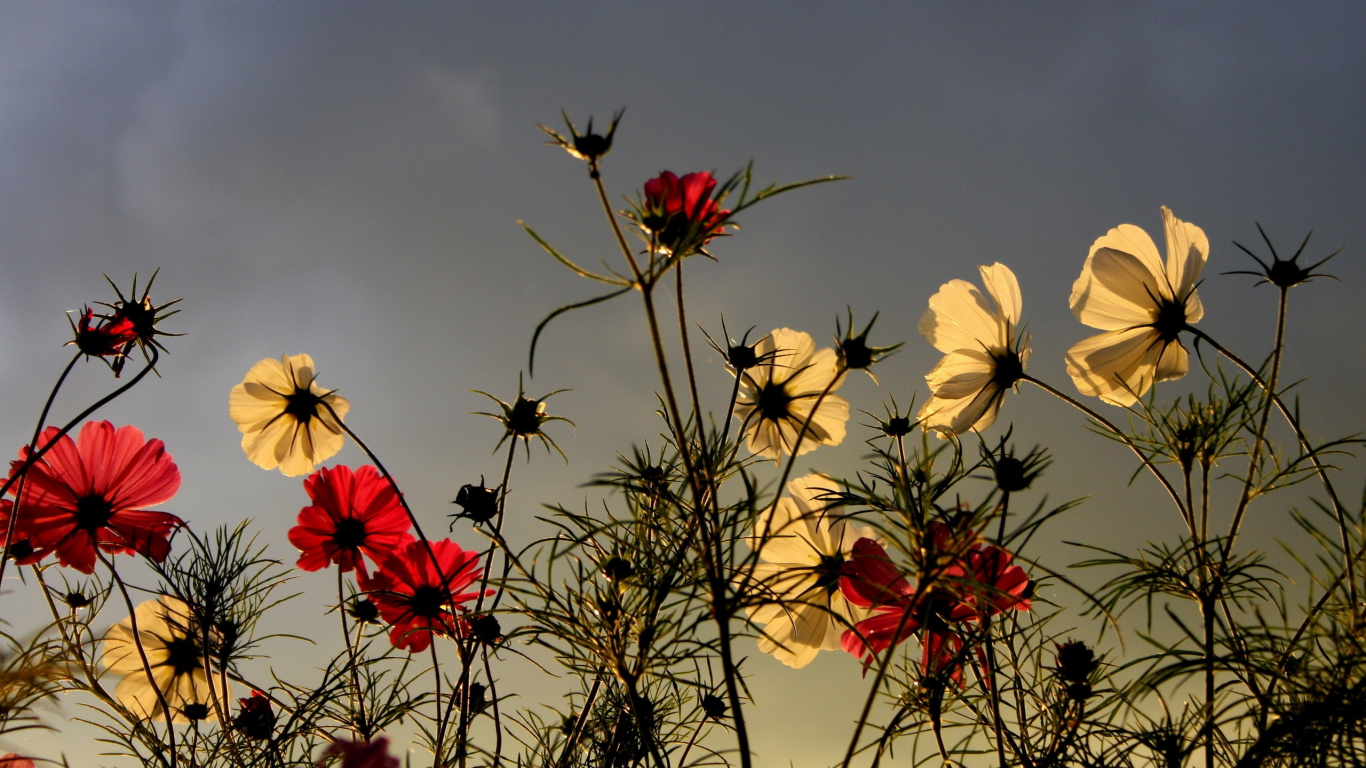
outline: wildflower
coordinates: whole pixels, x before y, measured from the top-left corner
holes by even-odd
[[[164,595],[156,599],[145,601],[136,607],[133,617],[123,620],[110,629],[104,639],[101,663],[109,672],[123,676],[114,693],[119,702],[135,714],[150,719],[161,715],[163,697],[177,722],[189,722],[193,705],[204,705],[210,697],[199,632],[193,621],[189,606],[177,598]],[[137,646],[140,641],[152,674],[149,679]],[[213,711],[205,711],[200,719],[212,719]],[[134,616],[137,621],[137,641],[132,626]]]
[[[875,364],[898,350],[904,343],[900,343],[887,347],[872,347],[868,345],[867,338],[877,318],[876,313],[861,332],[855,335],[855,325],[851,309],[849,311],[849,326],[847,331],[842,330],[837,317],[837,345],[836,350],[840,365],[846,370],[864,370],[877,383],[870,369]]]
[[[1267,263],[1242,244],[1235,242],[1234,245],[1256,261],[1262,271],[1235,270],[1224,274],[1244,274],[1262,277],[1256,284],[1269,283],[1285,290],[1300,284],[1308,282],[1317,277],[1338,278],[1314,271],[1340,253],[1341,249],[1311,265],[1300,265],[1298,261],[1308,243],[1312,233],[1308,234],[1295,253],[1288,259],[1282,259],[1262,227],[1257,223],[1259,232],[1271,251],[1272,261]]]
[[[489,614],[484,614],[467,620],[467,631],[469,636],[476,641],[488,645],[498,645],[504,638],[500,623],[495,615]]]
[[[567,418],[547,415],[545,401],[550,397],[566,390],[553,391],[537,399],[525,398],[521,381],[519,376],[519,392],[511,403],[502,401],[486,392],[471,390],[493,400],[500,406],[501,413],[477,412],[475,414],[490,416],[503,424],[505,431],[495,448],[495,453],[509,437],[514,440],[521,439],[527,452],[528,462],[530,457],[529,444],[532,437],[540,440],[548,452],[553,448],[563,458],[567,458],[551,438],[542,431],[543,424],[552,421],[564,421],[574,425]]]
[[[239,699],[240,712],[231,724],[233,728],[252,740],[264,740],[272,737],[277,717],[271,706],[270,700],[262,691],[253,690],[250,697]]]
[[[570,135],[567,139],[552,129],[537,125],[552,138],[547,144],[563,148],[572,156],[590,164],[592,178],[597,178],[596,161],[610,152],[615,132],[625,109],[615,113],[605,136],[594,133],[592,117],[590,117],[584,134],[579,134],[566,112],[561,111]]]
[[[380,737],[371,742],[353,741],[338,737],[320,756],[318,766],[323,766],[329,757],[340,755],[342,759],[340,768],[400,768],[400,761],[388,754],[388,738]]]
[[[8,753],[4,755],[0,755],[0,768],[37,768],[32,759],[18,755],[14,753]]]
[[[1132,405],[1156,382],[1182,378],[1189,370],[1188,353],[1179,340],[1179,333],[1203,317],[1203,306],[1195,291],[1209,251],[1208,240],[1200,227],[1178,220],[1166,206],[1161,208],[1166,232],[1167,258],[1164,266],[1149,235],[1134,225],[1122,224],[1095,241],[1071,293],[1070,307],[1081,323],[1105,331],[1075,344],[1066,354],[1067,370],[1079,392],[1118,406]]]
[[[114,317],[126,319],[131,326],[132,337],[127,341],[118,355],[113,358],[111,365],[116,377],[120,374],[128,356],[135,346],[142,349],[145,357],[150,361],[152,354],[168,351],[156,338],[160,336],[181,336],[160,330],[157,325],[177,313],[179,309],[166,312],[167,308],[179,303],[180,298],[158,305],[153,303],[150,297],[150,290],[160,270],[152,274],[139,297],[136,274],[127,298],[106,274],[106,279],[119,297],[113,304],[103,304],[113,310]]]
[[[80,352],[90,357],[121,359],[126,353],[130,343],[139,338],[133,323],[128,317],[116,313],[108,317],[99,317],[99,323],[95,322],[97,316],[91,308],[85,306],[79,323],[72,323],[74,339],[68,343],[76,346]],[[107,361],[113,369],[114,361]]]
[[[483,487],[484,480],[482,476],[479,485],[467,484],[458,489],[457,497],[452,503],[460,506],[462,511],[454,515],[455,519],[466,518],[477,524],[481,524],[491,520],[497,515],[498,489]]]
[[[354,620],[362,624],[374,624],[379,623],[380,617],[378,607],[370,600],[366,598],[362,598],[351,602],[347,609],[347,613]]]
[[[1056,661],[1055,672],[1061,680],[1069,698],[1078,701],[1083,701],[1091,695],[1090,676],[1101,665],[1093,650],[1080,641],[1069,641],[1056,646]]]
[[[59,563],[92,574],[98,549],[111,554],[138,552],[160,563],[170,551],[169,535],[184,522],[174,515],[144,509],[168,501],[180,487],[180,472],[160,439],[145,440],[142,432],[133,426],[116,427],[105,421],[84,424],[76,441],[65,435],[57,439],[58,429],[50,426],[40,436],[39,444],[57,443],[29,468],[16,539],[30,538],[36,560],[56,551]],[[13,466],[15,472],[29,458],[31,451],[25,446]]]
[[[341,421],[349,410],[349,403],[332,391],[325,390],[316,383],[314,362],[308,354],[261,360],[249,370],[244,380],[233,388],[230,395],[230,414],[243,434],[242,447],[250,461],[265,469],[279,468],[287,477],[310,473],[316,465],[336,454],[344,443],[344,431]]]
[[[703,696],[700,702],[700,705],[705,715],[710,718],[716,720],[720,720],[725,717],[727,710],[727,705],[721,698],[713,694],[708,693]]]
[[[946,355],[926,377],[933,395],[920,410],[919,417],[924,429],[960,435],[970,430],[985,430],[994,423],[1007,391],[1022,378],[1029,353],[1029,336],[1018,334],[1021,306],[1019,286],[1013,272],[1002,263],[979,267],[990,304],[977,287],[963,280],[954,280],[944,284],[930,300],[928,308],[919,321],[919,333]]]
[[[368,593],[385,621],[391,625],[390,640],[395,647],[415,652],[427,650],[433,634],[452,636],[458,632],[458,618],[455,611],[464,611],[462,604],[479,596],[477,591],[461,592],[476,582],[483,572],[478,566],[478,552],[462,550],[458,544],[447,539],[429,543],[414,541],[381,560],[374,576],[360,575],[360,587]],[[433,553],[440,569],[433,564]]]
[[[731,211],[719,209],[718,202],[711,196],[718,182],[709,172],[689,173],[680,178],[670,171],[663,171],[659,176],[646,182],[644,186],[644,201],[640,208],[639,223],[661,250],[681,258],[699,251],[715,236],[722,234],[722,227]]]
[[[765,627],[758,640],[759,649],[795,669],[808,665],[821,650],[839,649],[841,631],[867,616],[867,612],[851,604],[840,591],[840,579],[856,539],[874,537],[870,528],[857,528],[836,516],[827,497],[835,489],[835,481],[818,473],[791,480],[784,497],[758,520],[748,544],[760,554],[753,573],[758,581],[759,604],[749,609],[751,620]]]
[[[346,465],[320,469],[304,480],[304,486],[313,504],[302,509],[298,516],[298,524],[288,532],[289,541],[302,552],[296,565],[304,571],[317,571],[335,562],[343,573],[354,569],[366,573],[362,552],[376,562],[390,554],[400,550],[414,538],[409,534],[410,521],[390,483],[372,465],[364,465],[353,471]]]
[[[817,351],[809,334],[781,327],[759,341],[755,350],[761,362],[751,369],[740,373],[740,391],[734,409],[734,416],[740,420],[749,451],[776,460],[785,454],[802,455],[821,445],[839,445],[844,439],[849,412],[848,401],[832,393],[843,383],[843,371],[838,368],[836,351],[828,348]]]
[[[1011,565],[1012,554],[991,544],[973,543],[970,532],[959,532],[937,521],[929,524],[925,541],[927,572],[915,589],[877,543],[868,538],[856,541],[840,587],[851,604],[871,609],[872,615],[844,633],[841,647],[870,665],[880,653],[920,632],[922,649],[922,668],[927,676],[962,682],[961,662],[967,642],[964,624],[978,622],[1009,609],[1028,610],[1030,581],[1021,567]]]

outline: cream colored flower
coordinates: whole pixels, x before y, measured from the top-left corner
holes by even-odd
[[[230,395],[230,414],[243,434],[242,447],[250,461],[265,469],[279,468],[286,476],[300,476],[310,473],[317,464],[336,454],[345,442],[340,421],[350,409],[348,401],[317,385],[313,360],[308,354],[261,360],[251,368],[243,382],[234,387]]]
[[[818,474],[811,474],[789,482],[786,495],[757,522],[748,544],[760,554],[754,572],[758,587],[751,593],[762,602],[748,609],[751,620],[765,627],[757,642],[760,650],[797,669],[810,663],[820,650],[838,650],[843,631],[869,615],[867,610],[851,605],[841,592],[839,583],[844,563],[858,538],[877,538],[871,529],[857,527],[832,515],[825,497],[839,488],[834,479]]]
[[[746,436],[748,450],[767,458],[778,459],[785,454],[803,455],[821,445],[838,445],[844,440],[849,412],[848,401],[832,393],[843,383],[843,372],[838,369],[836,351],[830,348],[817,351],[809,334],[784,328],[775,330],[754,345],[758,364],[740,373],[739,391],[733,415],[741,421],[741,432]],[[799,442],[798,436],[809,416],[811,422]]]
[[[990,302],[976,286],[964,280],[952,280],[930,298],[928,308],[919,321],[919,331],[930,343],[946,355],[926,377],[933,394],[918,414],[924,429],[961,435],[970,430],[984,430],[994,423],[1007,390],[1015,386],[1021,377],[1030,351],[1028,335],[1018,335],[1022,300],[1017,280],[1012,271],[1001,263],[978,267]]]
[[[1075,316],[1086,325],[1106,331],[1075,344],[1066,355],[1067,370],[1079,392],[1122,407],[1135,403],[1155,382],[1181,378],[1189,371],[1188,355],[1178,338],[1179,332],[1202,318],[1204,310],[1195,289],[1209,252],[1208,240],[1200,227],[1178,220],[1166,206],[1161,208],[1166,234],[1167,261],[1164,266],[1149,235],[1135,225],[1123,224],[1096,240],[1071,293],[1070,306]]]
[[[149,678],[134,638],[131,617],[113,626],[104,637],[101,665],[110,672],[123,677],[115,689],[115,697],[134,714],[150,719],[162,715],[162,697],[170,708],[176,722],[190,722],[186,709],[197,719],[215,719],[215,715],[204,667],[203,652],[198,633],[188,607],[183,601],[168,595],[139,604],[134,613],[137,623],[137,631],[152,674]]]

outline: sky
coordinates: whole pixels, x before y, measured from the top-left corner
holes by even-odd
[[[0,352],[1,432],[18,449],[69,353],[66,313],[112,297],[103,274],[123,287],[160,269],[152,299],[182,298],[160,372],[98,415],[163,439],[185,477],[180,495],[165,507],[201,530],[251,517],[276,554],[291,559],[285,532],[306,500],[298,480],[259,470],[244,459],[226,395],[258,359],[308,352],[318,362],[321,383],[351,400],[349,422],[391,467],[430,531],[443,531],[458,486],[500,472],[497,423],[473,414],[493,404],[470,389],[514,397],[533,328],[553,308],[594,295],[595,288],[553,263],[517,225],[520,219],[582,264],[614,263],[614,248],[581,163],[544,144],[539,124],[560,128],[562,108],[579,124],[627,108],[603,177],[619,204],[662,170],[731,173],[752,160],[757,180],[786,182],[837,173],[850,179],[792,193],[745,212],[740,230],[689,272],[690,316],[708,330],[791,327],[828,340],[848,307],[861,320],[879,312],[873,341],[908,345],[879,369],[880,384],[853,377],[842,391],[857,413],[926,397],[923,376],[940,356],[914,329],[938,285],[1000,260],[1019,276],[1033,349],[1029,372],[1070,392],[1061,355],[1089,332],[1073,319],[1066,300],[1092,241],[1123,222],[1160,236],[1160,205],[1204,229],[1211,243],[1201,328],[1254,361],[1270,352],[1275,292],[1228,271],[1255,266],[1232,241],[1265,255],[1257,223],[1288,253],[1311,231],[1310,259],[1344,248],[1325,279],[1292,291],[1285,378],[1298,381],[1310,433],[1326,437],[1358,432],[1366,422],[1366,306],[1359,300],[1366,240],[1366,7],[1350,3],[900,4],[657,2],[383,4],[303,2],[13,2],[0,7]],[[658,433],[651,366],[638,301],[621,300],[560,318],[545,332],[530,395],[568,388],[548,404],[578,426],[551,430],[570,461],[536,452],[513,469],[511,535],[534,539],[543,503],[586,504],[584,481]],[[1161,499],[1142,482],[1124,486],[1134,467],[1120,448],[1086,432],[1079,416],[1037,390],[1009,397],[996,436],[1013,422],[1017,444],[1050,446],[1057,460],[1043,487],[1053,500],[1090,497],[1052,537],[1124,545],[1177,532],[1176,515],[1148,513]],[[830,653],[799,674],[754,657],[757,709],[775,713],[756,726],[756,746],[766,764],[821,765],[834,759],[836,736],[790,752],[784,732],[844,733],[858,664]],[[90,362],[78,366],[55,411],[68,417],[111,387],[107,370]],[[802,457],[801,471],[855,472],[867,434],[854,427],[846,444]],[[710,408],[721,411],[729,382],[713,353],[698,358]],[[1269,549],[1290,525],[1283,511],[1267,506],[1246,539]],[[4,620],[33,609],[19,584],[6,583]],[[335,461],[357,465],[364,457],[351,445]],[[1053,540],[1060,563],[1081,558]],[[1203,384],[1164,384],[1173,397]]]

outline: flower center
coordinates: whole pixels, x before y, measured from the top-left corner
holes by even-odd
[[[446,601],[444,592],[437,586],[425,585],[417,588],[407,602],[410,610],[416,616],[428,619],[433,619],[443,616],[443,607]]]
[[[995,371],[993,378],[993,383],[1002,389],[1012,387],[1023,377],[1024,371],[1023,363],[1018,353],[1010,350],[998,355],[994,355]]]
[[[177,675],[189,674],[201,668],[200,650],[198,644],[194,639],[187,637],[178,637],[166,642],[167,658],[163,664],[172,667]]]
[[[335,544],[341,549],[356,549],[364,543],[366,538],[366,531],[364,523],[360,519],[350,518],[343,518],[337,521],[335,531],[332,537]]]
[[[791,417],[790,404],[794,398],[787,393],[784,385],[771,380],[764,385],[758,396],[758,407],[763,418],[769,420],[776,421]]]
[[[824,589],[828,593],[833,593],[839,590],[839,584],[845,561],[843,554],[837,553],[832,555],[821,554],[819,563],[814,569],[817,579],[817,586]]]
[[[1186,312],[1184,304],[1169,300],[1161,300],[1159,305],[1156,316],[1152,326],[1159,334],[1161,341],[1168,342],[1176,340],[1179,332],[1186,327]]]
[[[285,409],[285,413],[295,418],[306,425],[310,419],[317,415],[319,406],[322,402],[321,398],[309,390],[298,389],[293,393],[286,396],[287,403]]]
[[[539,431],[543,418],[541,411],[541,403],[535,400],[519,397],[512,407],[511,412],[507,419],[507,428],[513,435],[526,436],[535,434]]]
[[[77,529],[87,531],[95,531],[107,525],[113,514],[112,505],[102,495],[89,495],[77,498],[75,513]]]

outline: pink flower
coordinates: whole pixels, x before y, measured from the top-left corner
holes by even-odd
[[[423,541],[413,541],[379,562],[377,571],[372,577],[360,573],[359,584],[377,606],[381,617],[392,626],[389,639],[395,647],[415,652],[427,650],[433,634],[452,636],[459,633],[461,624],[457,611],[464,612],[462,604],[478,597],[478,591],[461,592],[477,581],[483,571],[478,566],[479,552],[462,550],[458,544],[448,540],[430,542],[431,553]],[[439,572],[433,563],[432,552],[441,566]]]
[[[654,236],[662,249],[679,256],[685,256],[701,248],[713,237],[722,233],[722,226],[731,211],[720,210],[717,201],[711,197],[718,181],[708,172],[689,173],[681,178],[665,170],[661,175],[645,183],[641,225]]]
[[[180,487],[180,472],[159,439],[145,440],[142,432],[133,426],[115,428],[110,422],[86,422],[76,441],[64,435],[28,471],[15,540],[30,539],[36,560],[55,550],[59,563],[88,574],[93,572],[97,548],[111,554],[136,552],[161,563],[170,550],[169,535],[184,522],[174,515],[144,509],[168,501]],[[55,440],[59,429],[50,426],[40,435],[40,446]],[[14,473],[31,454],[26,445],[11,468]]]
[[[288,532],[289,541],[302,552],[296,565],[304,571],[317,571],[335,562],[343,572],[356,570],[363,574],[367,573],[362,552],[376,562],[404,548],[414,538],[409,534],[410,522],[392,487],[373,466],[365,465],[354,471],[345,466],[320,469],[304,481],[304,487],[313,503],[298,514],[298,524]]]
[[[335,755],[342,755],[341,768],[400,768],[400,763],[398,759],[389,755],[387,749],[388,741],[387,737],[379,737],[372,742],[353,741],[337,738],[322,754],[317,766],[323,766],[328,758]]]

